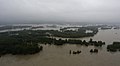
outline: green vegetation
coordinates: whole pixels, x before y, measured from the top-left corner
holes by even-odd
[[[113,44],[107,46],[107,50],[111,52],[115,52],[119,50],[120,52],[120,42],[113,42]]]
[[[90,41],[82,40],[68,39],[62,40],[64,39],[57,39],[53,37],[71,38],[76,38],[87,37],[94,36],[98,31],[98,27],[92,26],[88,26],[90,27],[79,27],[77,31],[71,30],[66,30],[72,27],[70,27],[61,29],[60,31],[56,30],[27,30],[19,31],[15,31],[0,33],[0,55],[10,54],[17,55],[21,55],[34,54],[39,52],[43,50],[43,47],[39,45],[42,44],[51,44],[59,46],[59,45],[70,44],[76,44],[86,46],[92,46],[101,47],[106,44],[104,43],[106,42],[100,41],[93,41],[93,39],[88,40]],[[107,46],[107,50],[111,52],[115,52],[119,50],[120,52],[120,42],[113,42],[113,44]],[[90,52],[93,53],[98,53],[98,49],[91,49]],[[78,54],[82,52],[80,51],[73,51],[72,53],[70,49],[70,55],[71,53],[74,54]],[[91,33],[86,33],[86,30],[90,30],[94,32]],[[71,28],[75,28],[77,27],[73,27]]]
[[[67,43],[68,44],[77,44],[84,45],[89,46],[87,45],[101,46],[105,44],[105,42],[100,41],[96,42],[98,41],[93,41],[91,38],[89,42],[88,40],[88,42],[84,40],[85,41],[80,40],[68,39],[69,40],[65,39],[67,40],[58,39],[58,40],[55,38],[51,38],[49,34],[46,33],[50,32],[52,32],[47,30],[46,32],[46,30],[34,31],[25,30],[21,31],[12,32],[8,33],[10,32],[2,33],[0,34],[1,38],[0,37],[1,42],[2,40],[7,40],[3,42],[5,42],[9,43],[8,37],[9,38],[12,40],[9,42],[13,41],[13,42],[9,44],[15,44],[13,43],[18,44],[30,44],[28,43],[37,44],[39,43],[44,44],[51,44],[58,45],[62,45]],[[0,43],[0,45],[1,44],[3,43]]]
[[[53,36],[65,38],[76,38],[87,37],[94,36],[98,31],[98,27],[92,26],[88,26],[90,27],[69,27],[61,29],[61,32],[59,31],[52,32],[51,34],[53,34]],[[78,28],[78,30],[76,31],[70,30],[66,30],[70,28]],[[86,30],[90,30],[94,32],[92,33],[86,33]]]
[[[38,44],[31,41],[30,42],[30,37],[29,36],[27,37],[28,36],[24,34],[22,35],[14,35],[5,33],[1,33],[3,34],[0,34],[0,55],[9,54],[14,54],[12,55],[20,54],[24,55],[29,54],[34,54],[42,50],[43,48],[43,47],[38,45]],[[26,39],[29,38],[28,40]]]
[[[74,51],[72,52],[70,49],[70,55],[71,53],[74,54],[80,54],[82,52],[80,50]]]
[[[90,52],[93,53],[98,53],[98,49],[91,49]]]
[[[16,31],[8,32],[0,33],[0,55],[9,54],[14,54],[12,55],[20,54],[24,55],[29,54],[34,54],[39,52],[42,51],[43,47],[38,45],[41,44],[52,44],[57,45],[72,44],[78,44],[87,46],[91,45],[96,46],[100,46],[100,47],[106,43],[101,41],[96,42],[98,41],[92,41],[92,40],[91,38],[89,42],[88,40],[88,42],[84,40],[85,41],[79,40],[74,40],[70,39],[66,40],[68,39],[65,40],[53,38],[54,36],[57,37],[65,37],[69,38],[68,37],[72,38],[75,37],[73,38],[80,37],[85,37],[92,36],[98,32],[99,31],[95,28],[90,28],[89,26],[89,30],[93,30],[93,33],[85,33],[86,30],[88,30],[88,28],[79,28],[78,31],[66,31],[50,30],[30,30]]]

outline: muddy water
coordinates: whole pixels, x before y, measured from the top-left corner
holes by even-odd
[[[44,50],[41,52],[34,55],[27,55],[23,56],[19,55],[6,55],[1,57],[0,60],[0,66],[120,66],[120,62],[119,64],[120,58],[120,52],[112,53],[107,52],[106,49],[106,45],[101,48],[99,47],[95,47],[91,46],[87,47],[78,45],[73,45],[67,44],[62,46],[46,45],[42,45],[44,46]],[[100,40],[104,41],[108,44],[112,43],[114,41],[120,41],[120,30],[116,30],[112,29],[113,30],[100,30],[98,34],[97,33],[94,37],[82,38],[79,39],[88,40],[91,38],[93,38],[95,40]],[[77,55],[71,55],[69,54],[69,50],[75,50],[73,51],[81,50],[82,52],[81,54]],[[91,48],[98,48],[99,50],[100,51],[96,54],[92,54],[89,52]]]

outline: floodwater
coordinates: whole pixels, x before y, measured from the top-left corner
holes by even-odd
[[[94,36],[95,37],[80,38],[78,39],[86,40],[90,40],[88,39],[93,38],[93,40],[101,40],[106,42],[106,45],[102,47],[97,47],[91,46],[87,47],[79,45],[69,44],[63,45],[63,46],[47,45],[43,45],[44,49],[43,51],[34,55],[6,55],[1,57],[0,60],[0,66],[120,66],[120,52],[113,53],[107,52],[106,47],[107,44],[111,44],[114,41],[120,41],[120,30],[116,30],[112,29],[110,30],[100,30],[99,33]],[[82,52],[82,53],[77,55],[73,55],[71,54],[70,56],[69,51],[70,50],[74,51],[81,50]],[[95,48],[99,49],[99,52],[95,54],[94,53],[92,54],[88,51],[93,48]]]

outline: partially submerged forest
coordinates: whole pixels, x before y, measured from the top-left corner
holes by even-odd
[[[77,31],[67,30],[66,29],[66,28],[60,30],[62,31],[56,30],[28,30],[16,31],[6,32],[0,33],[0,55],[11,54],[16,55],[17,53],[17,55],[21,54],[19,55],[33,54],[37,53],[43,50],[45,48],[42,46],[39,45],[41,44],[48,44],[52,45],[51,44],[59,46],[61,45],[68,44],[77,44],[87,46],[91,46],[102,47],[102,45],[105,45],[105,42],[101,41],[93,41],[91,38],[89,41],[83,40],[79,40],[71,39],[70,38],[75,38],[87,37],[94,36],[98,31],[98,27],[83,27],[79,28]],[[115,42],[114,45],[108,45],[107,49],[110,51],[117,51],[115,50],[120,49],[120,47],[116,47],[118,46]],[[68,38],[70,39],[68,39],[62,40],[64,39],[57,39],[54,37]],[[86,33],[86,30],[90,30],[94,32],[91,33]],[[91,50],[90,52],[92,52]],[[116,48],[118,49],[115,49]]]

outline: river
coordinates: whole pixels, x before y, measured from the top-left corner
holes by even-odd
[[[109,30],[99,30],[99,31],[94,37],[78,38],[84,40],[90,40],[88,39],[93,38],[93,40],[101,40],[106,42],[106,44],[105,46],[101,47],[97,47],[91,46],[88,47],[84,46],[71,44],[67,44],[62,46],[48,45],[43,45],[44,48],[42,52],[32,55],[5,55],[0,58],[0,66],[120,66],[120,62],[119,64],[120,58],[119,60],[120,56],[120,52],[117,52],[113,53],[107,52],[106,47],[106,45],[113,43],[111,42],[116,41],[120,41],[120,30],[111,29]],[[81,50],[82,52],[81,54],[75,55],[69,54],[69,50],[75,51],[77,50]],[[95,48],[99,49],[99,52],[95,54],[94,53],[92,54],[88,51],[93,48]]]

